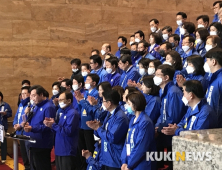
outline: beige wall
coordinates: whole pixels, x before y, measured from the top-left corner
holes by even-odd
[[[112,44],[112,52],[114,53],[117,49],[116,44],[116,40],[119,35],[129,36],[136,31],[140,29],[144,31],[147,37],[149,30],[148,21],[153,18],[157,18],[160,22],[161,27],[168,25],[173,26],[174,31],[176,27],[175,14],[179,11],[185,11],[188,15],[188,20],[195,22],[196,17],[201,14],[209,14],[212,22],[213,12],[211,9],[213,0],[16,0],[0,0],[0,91],[2,91],[5,97],[5,101],[9,103],[13,110],[13,115],[15,114],[18,94],[20,92],[21,80],[26,79],[31,80],[32,84],[42,84],[51,94],[51,84],[55,81],[58,76],[70,76],[70,59],[76,57],[81,58],[83,62],[87,62],[90,55],[90,51],[94,48],[100,49],[103,42],[108,42]]]

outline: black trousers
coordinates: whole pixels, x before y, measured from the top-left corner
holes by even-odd
[[[56,161],[55,159],[56,165],[56,170],[75,170],[76,167],[75,162],[75,156],[56,156]]]
[[[104,165],[105,169],[106,170],[121,170],[121,168],[116,168],[105,166]]]
[[[167,170],[173,170],[173,162],[172,161],[168,161],[160,160],[162,161],[157,161],[157,165],[156,163],[157,167],[157,169],[160,169],[164,167],[164,165],[167,165],[168,166]],[[163,151],[167,150],[167,152],[171,152],[172,153],[172,147],[164,147],[166,148],[162,147],[157,147],[158,157],[160,156],[160,152],[165,152]],[[170,156],[172,159],[172,155]]]
[[[88,150],[92,153],[93,153],[95,148],[94,146],[95,142],[93,134],[94,134],[94,131],[92,130],[86,130],[80,129],[79,132],[78,150],[78,156],[77,160],[81,160],[77,163],[77,168],[75,169],[81,170],[85,170],[87,167],[86,160],[83,156],[82,158],[82,150],[85,149],[83,150]]]
[[[25,169],[26,170],[30,170],[30,165],[28,152],[26,148],[25,141],[20,141],[20,146],[21,154],[23,161]]]
[[[30,158],[31,168],[34,170],[51,170],[51,149],[39,148],[30,148]]]

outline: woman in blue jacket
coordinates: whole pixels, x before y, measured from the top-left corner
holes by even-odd
[[[155,49],[155,48],[159,47],[159,46],[162,42],[162,37],[159,37],[161,36],[157,33],[152,32],[149,36],[149,43],[151,44],[148,49],[148,51],[151,55],[157,59],[160,59],[161,56],[160,55]]]
[[[206,44],[206,40],[209,35],[210,35],[207,29],[205,28],[199,28],[197,29],[195,35],[196,33],[196,44],[197,42],[196,47],[197,52],[201,55],[201,58],[202,56],[205,60],[205,55],[207,51],[206,50],[205,48]]]
[[[141,88],[144,96],[146,100],[146,103],[145,112],[150,118],[153,122],[155,124],[157,120],[160,115],[161,99],[160,101],[159,92],[160,88],[154,84],[153,77],[155,76],[148,76],[144,78],[143,83]]]
[[[134,116],[131,120],[129,124],[129,127],[127,136],[126,140],[121,156],[122,165],[121,169],[124,170],[154,170],[155,168],[155,162],[150,160],[146,161],[146,152],[153,152],[156,150],[154,134],[155,134],[154,126],[151,119],[149,117],[144,111],[145,110],[146,102],[145,98],[141,92],[134,92],[127,95],[127,102],[129,106],[127,110],[132,113],[134,114]]]

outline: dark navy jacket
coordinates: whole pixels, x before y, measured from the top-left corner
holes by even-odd
[[[5,102],[2,102],[0,105],[0,111],[5,112],[6,110],[6,115],[4,115],[0,114],[0,124],[4,126],[4,130],[7,130],[8,129],[8,125],[7,121],[9,117],[12,117],[12,112],[11,108],[9,104]]]

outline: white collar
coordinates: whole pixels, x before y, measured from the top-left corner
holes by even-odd
[[[153,49],[155,45],[156,44],[154,44],[150,46],[150,51],[153,50]]]
[[[110,74],[115,74],[116,72],[116,71],[112,73]]]
[[[114,109],[110,112],[113,116],[114,111],[115,112],[116,109],[116,108]]]
[[[132,66],[133,65],[131,65],[126,72],[128,72]]]
[[[197,106],[200,102],[198,102],[192,109],[193,112]]]
[[[160,27],[156,32],[157,34],[160,30]]]

